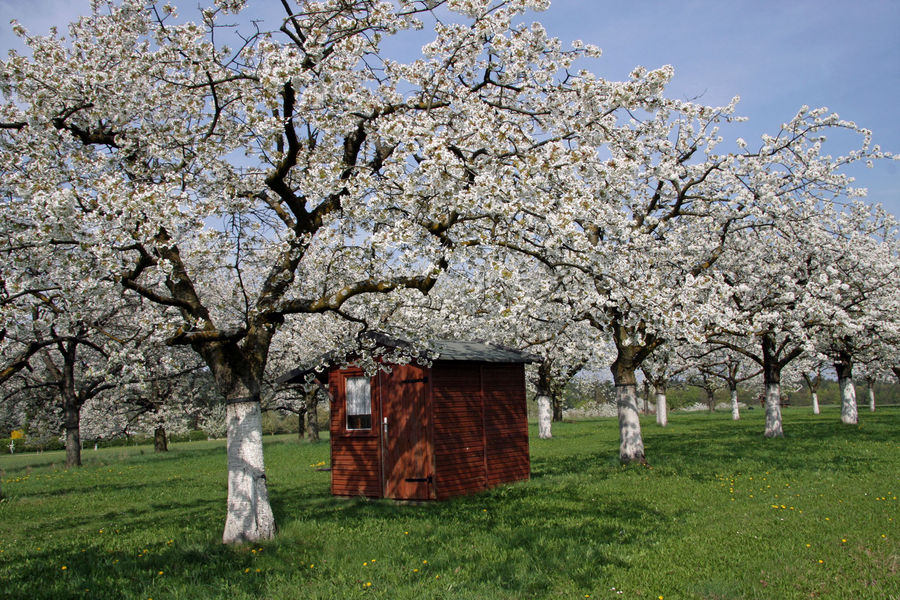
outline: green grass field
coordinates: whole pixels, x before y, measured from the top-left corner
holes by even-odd
[[[819,598],[900,600],[900,408],[861,413],[860,426],[841,426],[836,407],[815,417],[802,408],[786,410],[784,440],[763,440],[762,410],[747,411],[737,424],[726,414],[673,414],[668,428],[658,428],[650,417],[643,425],[650,467],[623,467],[617,464],[617,429],[614,419],[554,424],[554,440],[532,440],[532,480],[473,496],[423,506],[330,497],[329,474],[314,468],[329,457],[328,443],[298,443],[288,436],[270,438],[265,449],[270,493],[280,530],[276,540],[252,546],[226,547],[219,543],[225,509],[225,454],[223,442],[175,443],[168,454],[155,455],[149,447],[84,451],[84,468],[65,471],[61,453],[0,456],[4,499],[0,504],[0,598],[36,600],[74,598],[183,599],[500,598],[793,599]]]

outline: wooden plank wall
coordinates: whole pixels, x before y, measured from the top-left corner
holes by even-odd
[[[520,365],[438,362],[431,369],[431,444],[434,463],[434,489],[438,500],[479,491],[499,484],[525,479],[530,476],[527,419],[525,400],[524,367]],[[332,491],[334,495],[381,497],[383,492],[382,482],[381,447],[379,433],[381,411],[376,398],[373,408],[373,430],[346,432],[343,377],[354,374],[333,371],[330,380],[330,390],[333,398],[331,414],[331,439]],[[394,423],[397,415],[389,416]],[[378,388],[373,380],[373,391]]]
[[[432,402],[436,492],[439,499],[474,492],[499,484],[528,478],[530,474],[527,421],[523,365],[501,365],[470,363],[436,363],[432,369],[433,383]]]
[[[333,495],[378,497],[382,497],[380,447],[377,428],[367,432],[345,432],[345,407],[343,379],[344,374],[333,370],[328,381],[332,398],[331,409],[331,490]],[[373,405],[373,428],[378,426],[378,407]]]
[[[435,363],[432,368],[432,413],[436,496],[440,499],[469,493],[486,488],[482,406],[480,372],[478,364],[454,362],[450,363]]]
[[[530,466],[526,401],[523,366],[514,364],[496,365],[491,364],[482,366],[485,415],[484,413],[486,448],[487,481],[488,487],[500,484],[530,478]]]

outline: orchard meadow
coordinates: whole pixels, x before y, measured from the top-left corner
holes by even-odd
[[[86,451],[83,469],[62,469],[62,452],[0,457],[5,497],[0,506],[0,598],[254,599],[269,598],[502,599],[549,598],[658,599],[897,599],[900,595],[899,407],[882,408],[850,427],[840,423],[838,407],[827,405],[817,417],[804,407],[784,410],[789,433],[784,438],[766,439],[760,434],[763,411],[749,411],[735,423],[727,413],[674,413],[666,429],[645,422],[645,440],[656,458],[648,465],[621,466],[614,449],[618,433],[614,418],[555,424],[553,440],[538,440],[532,428],[532,480],[441,503],[408,504],[329,496],[328,443],[311,444],[284,435],[266,438],[267,469],[280,531],[272,541],[230,546],[221,544],[220,524],[225,505],[223,441],[174,443],[167,454],[154,454],[149,446]]]

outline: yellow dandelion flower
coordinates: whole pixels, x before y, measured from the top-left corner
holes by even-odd
[[[440,579],[440,575],[436,575],[435,578],[436,579]]]
[[[66,567],[65,565],[61,567],[62,572],[67,570],[67,565]]]
[[[841,541],[842,543],[846,543],[847,542],[846,538],[842,538]]]
[[[414,568],[413,571],[415,573],[419,572],[419,569],[418,568]]]
[[[160,575],[160,576],[164,574],[164,571],[160,571],[159,570],[158,575]]]
[[[310,568],[312,568],[310,569],[314,568],[315,565],[314,564],[310,564],[309,567]]]
[[[812,545],[808,543],[804,546],[806,546],[806,548],[810,548],[811,546]]]
[[[364,562],[363,565],[364,566],[368,566],[368,562]]]
[[[371,587],[372,585],[372,583],[370,582],[366,582],[365,586],[367,587]]]
[[[408,531],[404,531],[404,535],[409,535],[409,532]]]
[[[821,559],[819,559],[818,562],[819,563],[821,564],[825,562]]]
[[[428,564],[428,561],[427,560],[423,560],[423,564]]]

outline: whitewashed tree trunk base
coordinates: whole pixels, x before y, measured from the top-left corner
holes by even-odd
[[[656,419],[658,424],[663,427],[667,426],[668,421],[667,416],[667,398],[665,393],[656,393]]]
[[[545,395],[539,395],[537,398],[538,409],[539,435],[539,439],[548,439],[552,438],[552,420],[553,414],[550,397]]]
[[[770,382],[765,385],[765,413],[766,419],[764,436],[768,438],[784,436],[780,400],[780,384]]]
[[[819,415],[820,413],[820,409],[818,400],[818,396],[816,392],[812,392],[812,402],[813,414],[815,415]]]
[[[620,432],[620,459],[622,463],[646,462],[639,418],[639,413],[637,401],[636,384],[626,384],[624,385],[616,385],[617,412]]]
[[[268,498],[263,454],[261,412],[259,401],[230,403],[226,408],[227,436],[228,479],[227,514],[223,542],[229,544],[248,542],[273,538],[275,531],[275,521]]]
[[[737,390],[733,389],[730,394],[731,396],[731,404],[732,420],[740,420],[740,411],[738,401],[738,395]]]
[[[875,413],[876,409],[875,396],[872,386],[869,386],[868,392],[869,398],[870,411]]]
[[[845,424],[858,424],[858,412],[855,387],[852,378],[847,377],[841,379],[839,383],[841,395],[841,421]]]

